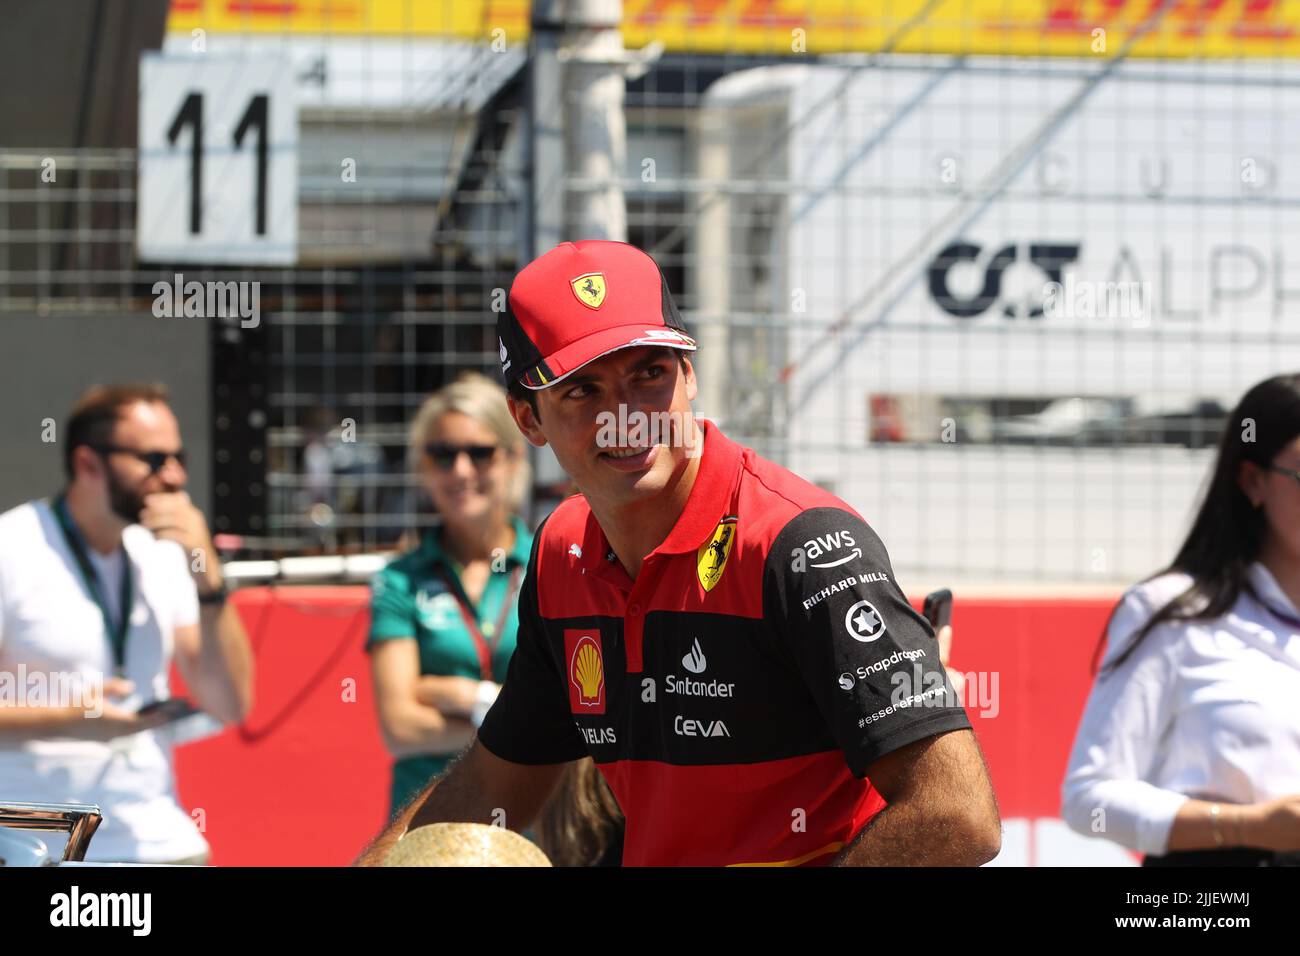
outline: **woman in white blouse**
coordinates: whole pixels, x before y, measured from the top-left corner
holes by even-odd
[[[1169,569],[1127,590],[1107,626],[1105,655],[1080,723],[1062,789],[1062,816],[1079,833],[1110,839],[1146,855],[1144,865],[1300,865],[1300,374],[1274,377],[1251,388],[1228,419],[1209,489],[1187,539]]]

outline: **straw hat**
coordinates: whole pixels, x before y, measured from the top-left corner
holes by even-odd
[[[391,867],[481,867],[485,866],[548,867],[552,865],[544,853],[528,839],[503,827],[472,823],[436,823],[417,828],[403,835],[384,860],[383,865]]]

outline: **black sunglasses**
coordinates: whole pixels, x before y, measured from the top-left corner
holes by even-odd
[[[436,443],[427,443],[423,449],[436,467],[442,470],[451,470],[462,452],[467,454],[475,468],[484,469],[492,462],[499,447],[494,445],[475,445],[461,446]]]
[[[182,449],[175,452],[157,451],[146,451],[111,445],[89,446],[101,455],[114,453],[130,455],[145,463],[149,468],[150,475],[155,474],[162,469],[170,458],[175,458],[177,462],[182,468],[186,468],[186,451]]]

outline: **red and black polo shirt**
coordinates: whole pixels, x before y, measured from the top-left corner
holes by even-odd
[[[791,865],[828,863],[886,804],[864,773],[882,755],[925,737],[971,726],[941,666],[933,630],[904,597],[879,537],[848,504],[730,440],[707,421],[700,465],[684,511],[665,541],[646,558],[635,582],[618,562],[584,497],[566,499],[539,528],[520,595],[518,639],[503,689],[478,732],[481,743],[502,759],[524,764],[550,764],[593,756],[625,814],[624,865]]]

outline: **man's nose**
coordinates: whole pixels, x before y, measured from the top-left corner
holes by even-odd
[[[607,411],[618,420],[622,417],[619,414],[620,407],[627,410],[623,413],[630,419],[635,415],[649,417],[655,412],[663,410],[642,391],[636,390],[631,382],[621,381],[610,386],[609,393],[611,403]]]
[[[174,457],[169,457],[158,474],[171,491],[181,490],[185,487],[187,480],[187,473],[183,465]]]

